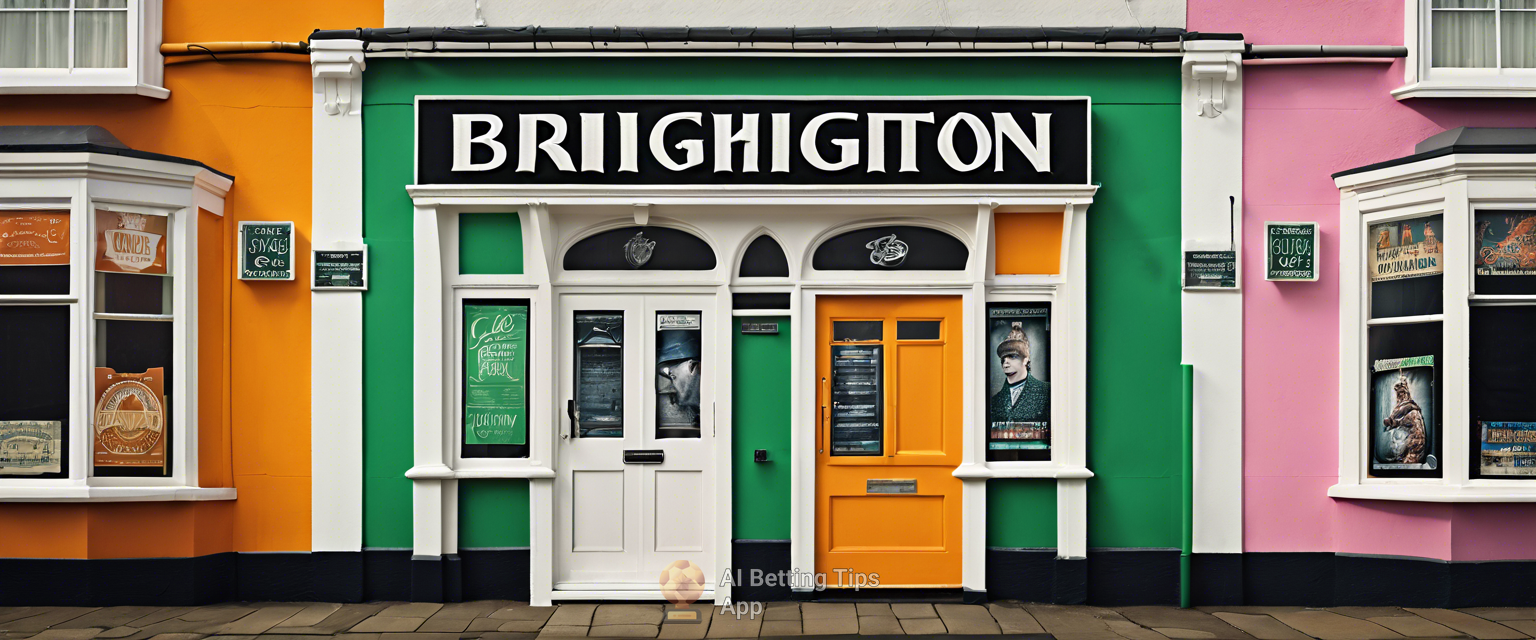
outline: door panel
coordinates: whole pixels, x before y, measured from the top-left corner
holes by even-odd
[[[614,501],[612,497],[625,495],[625,471],[574,471],[572,486],[572,547],[577,552],[624,552],[626,548],[624,535],[626,524],[624,500]]]
[[[817,299],[817,380],[818,384],[816,568],[835,583],[839,570],[878,574],[881,587],[960,587],[961,563],[961,482],[951,474],[960,463],[961,429],[962,306],[959,296],[897,296],[824,296]]]

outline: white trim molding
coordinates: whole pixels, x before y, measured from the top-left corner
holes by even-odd
[[[1228,41],[1194,41],[1186,43],[1182,106],[1182,237],[1184,250],[1228,248],[1238,251],[1239,288],[1224,290],[1184,290],[1182,294],[1182,362],[1194,365],[1194,553],[1240,553],[1243,549],[1243,319],[1242,268],[1243,142],[1242,41]]]
[[[319,96],[323,112],[330,115],[349,116],[353,115],[360,116],[362,112],[362,73],[366,67],[362,40],[319,40],[311,43],[311,59],[313,75],[316,81],[315,93]]]

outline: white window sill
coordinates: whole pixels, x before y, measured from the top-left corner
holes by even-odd
[[[513,465],[464,469],[453,469],[444,465],[424,465],[411,468],[404,474],[408,479],[417,480],[474,479],[542,479],[555,477],[555,471],[550,467],[526,465]]]
[[[1399,100],[1414,98],[1536,98],[1536,77],[1522,77],[1519,83],[1505,83],[1497,84],[1458,80],[1425,80],[1406,85],[1392,91],[1392,95]]]
[[[1536,481],[1514,481],[1509,484],[1456,486],[1433,484],[1338,484],[1329,488],[1328,496],[1334,498],[1448,503],[1523,502],[1536,502]]]
[[[236,500],[236,488],[207,488],[176,486],[138,487],[89,487],[83,486],[61,487],[27,487],[9,486],[0,488],[0,502],[145,502]]]
[[[170,92],[167,88],[143,84],[102,84],[80,85],[24,85],[0,84],[0,94],[58,94],[134,94],[161,99],[168,99]]]
[[[991,462],[962,465],[955,470],[952,476],[963,479],[997,479],[1020,478],[1071,479],[1087,479],[1095,475],[1085,467],[1079,466],[1055,465],[1050,463],[1034,462]]]

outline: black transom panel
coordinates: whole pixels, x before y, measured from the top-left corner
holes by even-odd
[[[567,271],[590,270],[669,270],[690,271],[713,270],[717,265],[714,251],[704,240],[688,232],[673,228],[653,226],[627,226],[594,234],[579,241],[566,252],[562,266]]]
[[[814,252],[812,266],[821,271],[843,270],[848,271],[902,271],[923,270],[942,271],[965,270],[969,254],[968,249],[962,241],[944,232],[931,228],[912,226],[882,226],[860,229],[843,233],[826,240]]]

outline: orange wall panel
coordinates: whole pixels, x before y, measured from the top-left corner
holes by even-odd
[[[994,212],[995,270],[996,274],[1060,274],[1062,235],[1064,224],[1064,212],[999,212]]]
[[[97,124],[133,148],[195,159],[236,177],[220,225],[205,224],[200,233],[199,332],[199,481],[205,486],[236,486],[239,496],[234,503],[45,505],[0,504],[0,557],[132,557],[204,554],[225,551],[307,551],[310,547],[310,314],[309,269],[312,76],[307,56],[265,54],[171,59],[165,69],[169,100],[117,95],[6,95],[0,125]],[[272,0],[265,2],[210,2],[164,0],[164,42],[251,41],[302,41],[316,28],[381,26],[383,0]],[[295,224],[296,281],[287,282],[245,282],[234,280],[232,265],[233,230],[241,220],[286,220]]]

